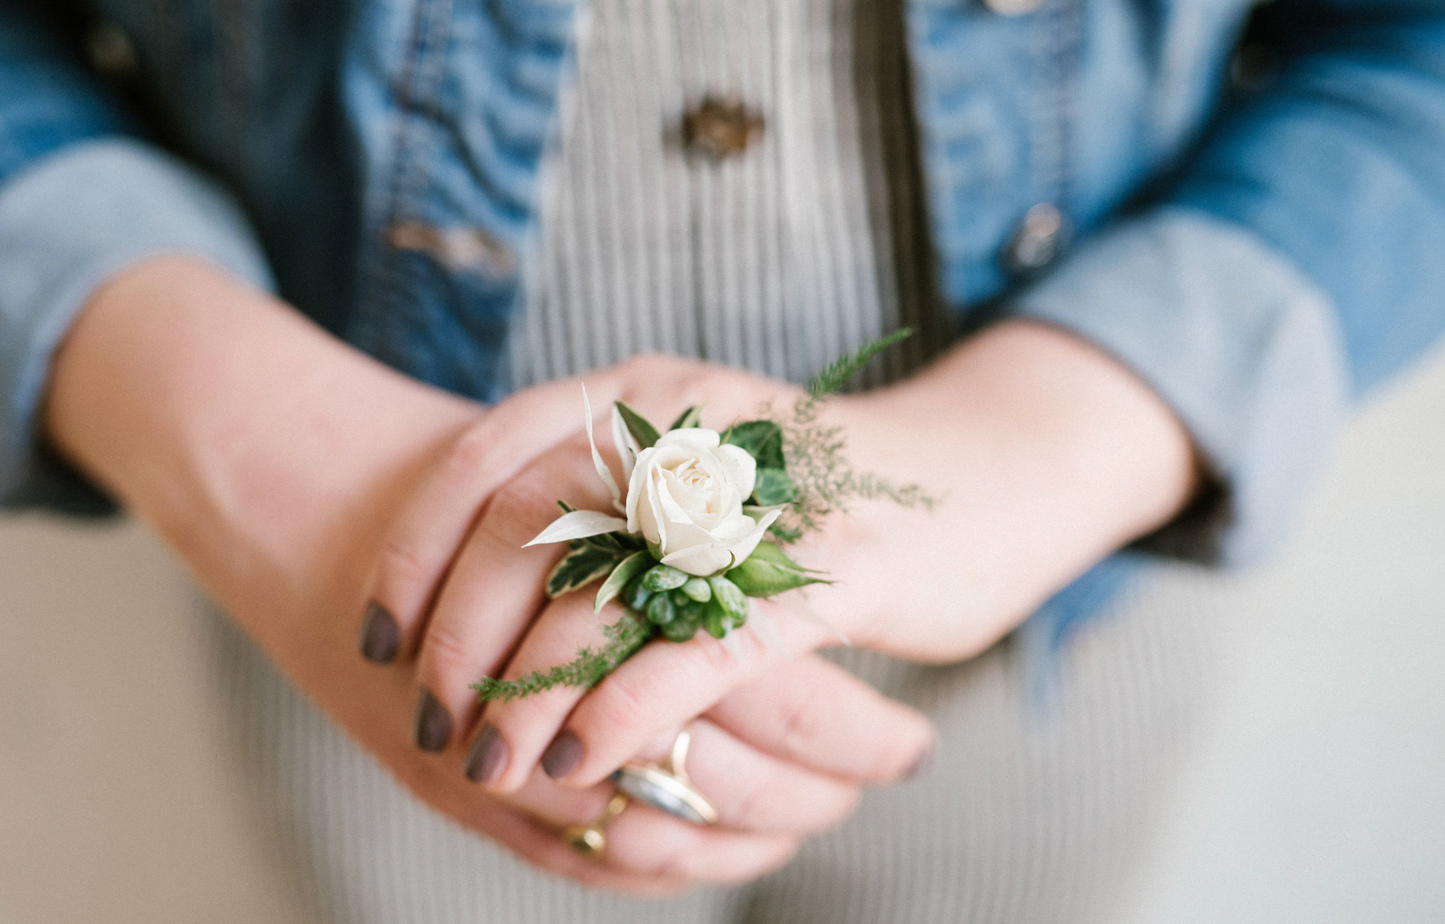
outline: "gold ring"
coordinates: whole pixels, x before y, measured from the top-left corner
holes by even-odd
[[[628,806],[629,798],[627,794],[619,792],[611,798],[600,816],[589,824],[575,824],[567,826],[562,832],[563,840],[572,848],[582,854],[599,860],[606,854],[606,843],[605,828]]]
[[[685,768],[685,762],[690,744],[690,733],[685,727],[675,739],[669,758],[665,763],[627,763],[610,777],[622,792],[673,816],[698,824],[709,825],[718,821],[718,814],[705,797],[693,788]]]

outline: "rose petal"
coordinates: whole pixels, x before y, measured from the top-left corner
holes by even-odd
[[[661,502],[659,496],[658,479],[654,477],[647,477],[644,482],[648,501],[646,508],[640,515],[641,526],[645,537],[649,542],[654,542],[663,547],[667,546],[666,527],[664,518],[661,514]],[[647,529],[651,525],[651,532]]]
[[[626,506],[626,515],[628,519],[628,531],[635,534],[643,532],[639,518],[639,504],[647,495],[646,480],[651,469],[651,461],[657,451],[653,447],[641,451],[637,456],[633,471],[629,479]]]
[[[734,555],[737,563],[743,562],[753,553],[773,522],[781,515],[781,511],[774,511],[757,522],[757,528],[750,534],[727,546],[728,550]]]
[[[630,481],[635,465],[636,457],[640,447],[632,437],[618,406],[614,402],[611,417],[611,426],[614,442],[622,467],[623,481],[629,484],[628,502],[631,507]]]
[[[662,557],[661,562],[690,574],[701,577],[711,575],[729,566],[733,559],[728,551],[711,544],[706,544],[680,549]]]
[[[626,508],[621,501],[621,493],[610,469],[603,460],[597,448],[594,437],[591,406],[584,383],[582,387],[584,400],[585,426],[594,465],[599,475],[610,491],[614,507],[620,512],[624,512]]]
[[[729,479],[736,485],[743,499],[751,496],[755,487],[757,463],[753,456],[740,447],[730,444],[719,446],[717,451],[719,458],[730,468]]]
[[[714,449],[720,445],[720,434],[716,431],[703,428],[685,428],[669,431],[661,436],[656,445],[660,447],[685,447],[705,449]]]
[[[626,530],[627,524],[625,520],[596,511],[584,510],[576,510],[564,514],[552,522],[536,537],[522,547],[535,545],[569,541],[619,530]]]

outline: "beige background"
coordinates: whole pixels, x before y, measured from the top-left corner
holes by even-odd
[[[1438,357],[1369,405],[1349,430],[1290,547],[1274,563],[1239,582],[1223,703],[1178,802],[1174,823],[1131,903],[1125,924],[1435,922],[1445,921],[1445,357]],[[302,922],[262,842],[248,829],[244,792],[215,735],[191,586],[167,554],[138,526],[77,526],[27,516],[0,521],[0,924]]]

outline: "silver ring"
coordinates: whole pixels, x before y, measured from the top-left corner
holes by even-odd
[[[635,799],[676,817],[696,824],[709,825],[717,822],[718,814],[709,801],[692,787],[685,769],[685,761],[690,743],[690,732],[684,728],[675,739],[669,759],[663,763],[627,763],[610,776],[620,790]]]

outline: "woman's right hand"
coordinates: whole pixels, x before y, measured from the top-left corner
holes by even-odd
[[[739,691],[696,724],[689,772],[718,807],[725,824],[702,830],[636,805],[616,820],[606,863],[579,857],[559,841],[558,827],[596,817],[611,794],[610,788],[564,789],[541,775],[505,799],[486,793],[464,776],[462,742],[476,711],[464,689],[435,694],[452,727],[439,736],[434,712],[425,716],[432,752],[414,746],[413,711],[419,694],[412,654],[436,598],[451,592],[453,564],[463,549],[500,538],[472,536],[480,511],[520,468],[577,428],[575,399],[562,401],[548,389],[576,390],[573,382],[525,391],[489,409],[404,378],[335,340],[277,302],[189,258],[153,258],[123,272],[94,293],[56,358],[46,410],[47,433],[60,451],[160,532],[219,601],[301,688],[412,791],[438,809],[544,867],[586,882],[636,891],[677,888],[693,881],[747,881],[783,863],[804,836],[840,822],[852,808],[860,784],[897,773],[900,739],[928,737],[927,721],[820,660],[802,661]],[[532,587],[462,587],[475,596],[476,620],[487,619],[487,594],[534,594]],[[503,631],[486,656],[502,664],[517,640]],[[377,667],[358,654],[356,639],[365,612],[364,646]]]

